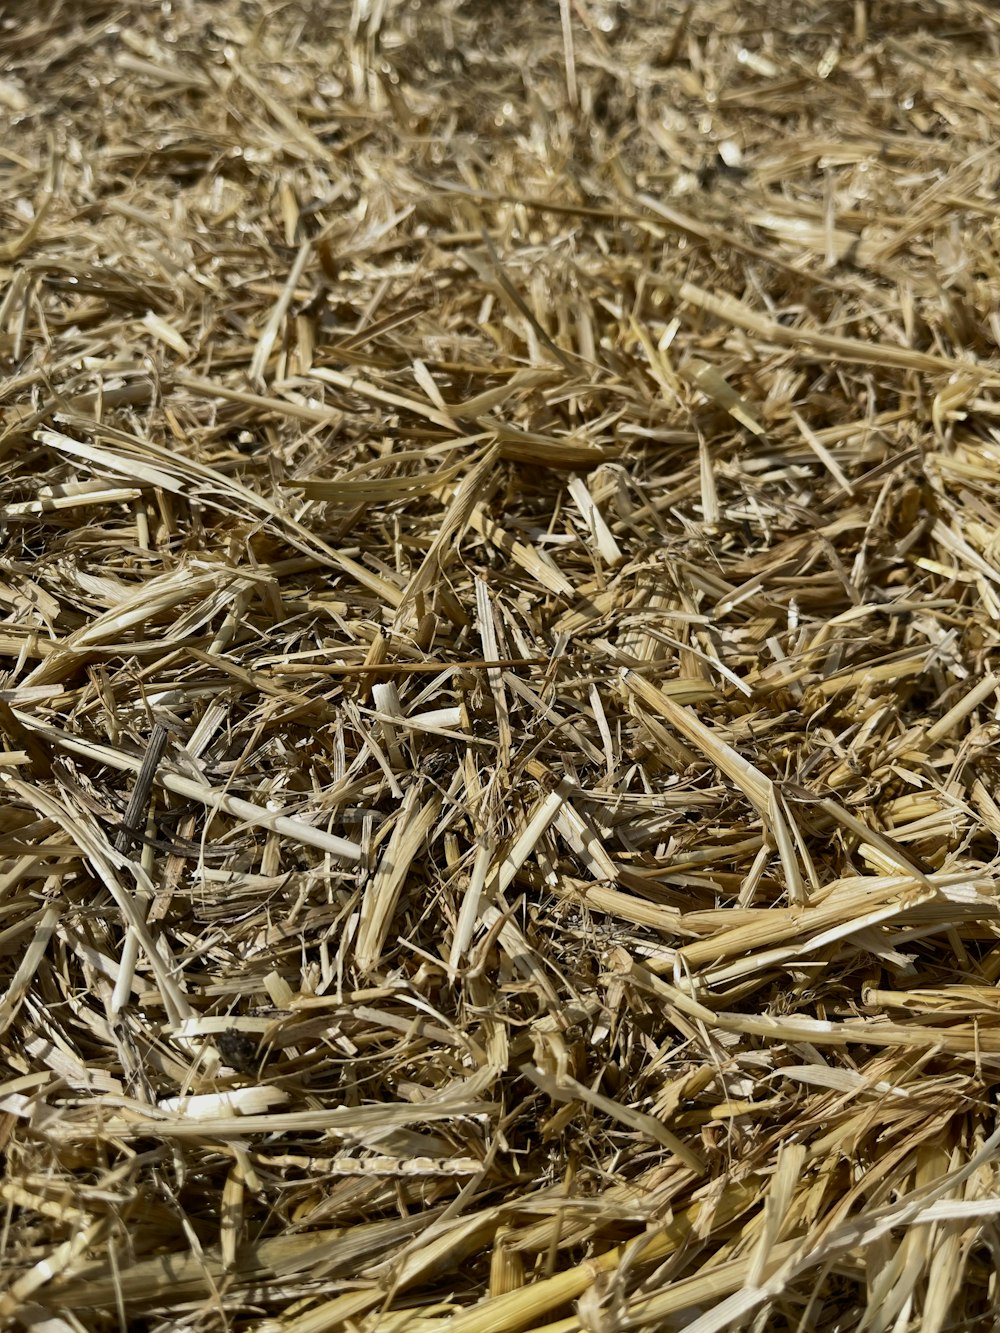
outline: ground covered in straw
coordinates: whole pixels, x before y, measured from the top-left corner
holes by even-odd
[[[988,1330],[997,1304],[1000,913],[996,636],[1000,613],[1000,18],[975,0],[675,0],[339,0],[12,1],[0,11],[0,1145],[0,1319],[35,1330],[489,1333],[649,1330]]]

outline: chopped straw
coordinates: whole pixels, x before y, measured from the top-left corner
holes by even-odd
[[[982,1],[584,0],[486,6],[477,0],[181,0],[173,5],[21,0],[0,12],[0,539],[0,1200],[0,1324],[9,1328],[274,1333],[505,1333],[982,1330],[996,1327],[1000,1055],[1000,266],[997,259],[1000,14]]]

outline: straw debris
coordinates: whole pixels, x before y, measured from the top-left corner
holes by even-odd
[[[987,1330],[997,1311],[1000,863],[1000,269],[997,262],[1000,17],[978,0],[479,3],[475,0],[19,3],[0,12],[0,792],[0,1324],[17,1329],[293,1333],[594,1333],[598,1330]]]

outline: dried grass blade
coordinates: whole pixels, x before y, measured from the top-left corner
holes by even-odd
[[[102,470],[122,475],[134,482],[139,482],[148,487],[158,487],[168,492],[177,493],[182,492],[183,484],[177,478],[141,460],[110,452],[74,439],[52,429],[44,429],[35,432],[33,438],[44,445],[68,456],[77,458]]]
[[[474,507],[488,496],[494,485],[493,477],[499,456],[499,446],[493,445],[474,464],[457,488],[438,525],[437,531],[424,559],[405,589],[397,607],[397,626],[414,601],[430,588],[442,575],[470,521]]]
[[[623,554],[585,483],[579,477],[572,477],[568,484],[568,489],[587,525],[593,540],[603,561],[609,568],[613,568],[624,560]]]
[[[470,525],[515,563],[525,570],[545,588],[562,597],[571,598],[574,594],[574,586],[563,574],[531,547],[513,538],[501,528],[499,522],[489,517],[482,505],[476,505],[470,516]]]
[[[355,953],[358,969],[367,974],[377,965],[388,934],[403,886],[414,860],[423,850],[429,833],[441,809],[441,797],[435,793],[421,806],[422,787],[414,782],[408,789],[391,836],[376,871],[365,892],[361,907],[359,928]]]
[[[560,1077],[546,1073],[537,1067],[526,1065],[520,1070],[529,1080],[557,1101],[580,1101],[597,1109],[646,1137],[651,1138],[678,1158],[689,1169],[702,1176],[707,1172],[704,1162],[656,1118],[623,1105],[585,1086],[568,1076]]]
[[[740,789],[763,816],[768,817],[771,800],[772,783],[753,765],[717,736],[689,710],[677,705],[662,691],[631,669],[625,669],[620,673],[625,689],[653,708],[713,762]]]
[[[260,335],[248,372],[251,382],[261,389],[265,388],[265,372],[278,335],[312,253],[312,242],[306,241],[300,247],[279,297]]]
[[[60,916],[59,908],[54,904],[50,904],[42,912],[34,928],[31,939],[4,994],[0,999],[0,1034],[6,1031],[14,1019],[48,947]]]
[[[929,743],[934,744],[940,741],[950,734],[961,721],[982,704],[986,702],[1000,687],[1000,677],[989,672],[985,677],[959,700],[935,723],[927,729],[927,739]]]
[[[714,367],[698,359],[692,359],[683,369],[696,386],[713,402],[724,409],[736,420],[757,436],[764,435],[764,429],[754,416],[750,407]]]

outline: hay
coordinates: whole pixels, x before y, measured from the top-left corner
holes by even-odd
[[[975,0],[482,5],[470,0],[132,4],[18,0],[0,15],[0,464],[3,470],[0,655],[0,1147],[4,1156],[0,1319],[20,1328],[393,1333],[990,1329],[997,1304],[1000,919],[997,648],[1000,619],[1000,270],[996,261],[1000,18]]]

